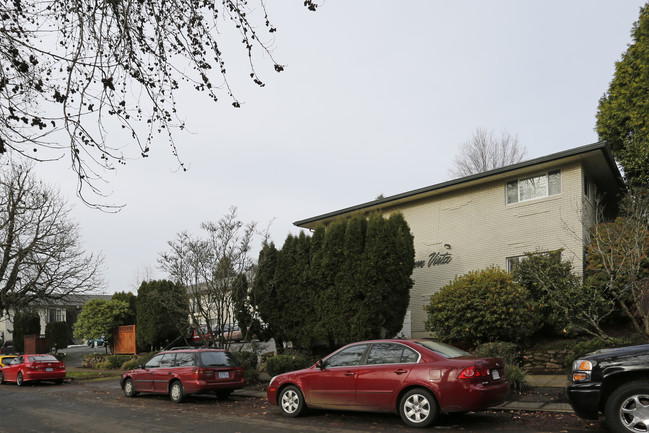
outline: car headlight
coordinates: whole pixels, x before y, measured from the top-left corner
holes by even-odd
[[[591,376],[592,370],[596,363],[595,361],[581,360],[577,360],[573,362],[572,371],[572,382],[585,382],[591,380]]]

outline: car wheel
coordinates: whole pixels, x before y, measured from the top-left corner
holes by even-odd
[[[0,369],[0,384],[4,384],[4,379],[2,371]]]
[[[16,384],[19,386],[23,386],[24,382],[24,381],[23,377],[22,372],[19,372],[16,379]]]
[[[60,385],[62,384],[64,380],[62,379],[57,379],[53,382],[55,382],[55,384]]]
[[[133,382],[131,378],[127,378],[125,382],[124,383],[123,389],[125,396],[129,398],[134,397],[138,394],[136,390]]]
[[[297,417],[303,412],[306,407],[302,393],[296,386],[290,385],[282,390],[279,397],[279,406],[284,416],[291,417]]]
[[[611,393],[605,405],[605,414],[606,422],[610,430],[617,433],[642,432],[649,432],[649,390],[649,381],[636,381],[621,386]]]
[[[184,390],[182,385],[181,382],[176,380],[172,383],[170,387],[169,394],[171,401],[175,403],[179,403],[183,401],[184,395]]]
[[[438,410],[436,400],[430,391],[422,388],[418,388],[408,391],[401,399],[399,405],[399,412],[404,423],[411,427],[420,428],[426,427],[432,424],[438,416]]]

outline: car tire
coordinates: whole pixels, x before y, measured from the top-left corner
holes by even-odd
[[[0,385],[5,383],[4,381],[4,377],[2,372],[0,369]]]
[[[423,388],[415,388],[405,393],[402,397],[399,403],[399,413],[404,423],[410,427],[419,428],[427,427],[434,423],[437,417],[439,412],[435,398],[431,392]]]
[[[55,382],[55,384],[60,385],[65,381],[62,379],[57,379],[53,382]]]
[[[183,400],[185,395],[183,387],[181,382],[177,380],[172,382],[169,389],[169,394],[170,398],[173,403],[181,403]]]
[[[604,412],[607,424],[610,430],[617,433],[626,433],[642,431],[649,431],[649,425],[642,423],[646,416],[638,417],[634,416],[642,412],[646,413],[649,402],[649,381],[643,380],[624,384],[611,393],[607,400]]]
[[[289,385],[281,390],[278,400],[278,404],[283,415],[287,417],[296,417],[303,413],[306,408],[306,406],[303,395],[299,388],[293,385]]]
[[[133,380],[131,378],[127,378],[124,383],[123,389],[124,393],[127,398],[131,398],[136,396],[139,394],[138,393],[135,388]]]
[[[17,386],[23,386],[24,384],[24,379],[22,373],[23,372],[19,372],[17,376],[16,381]]]

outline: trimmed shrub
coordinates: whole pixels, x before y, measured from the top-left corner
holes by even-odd
[[[287,372],[302,369],[308,367],[310,364],[309,360],[304,357],[297,355],[276,355],[276,356],[269,358],[266,364],[268,375],[273,376]]]
[[[485,343],[478,346],[473,352],[474,355],[480,357],[497,357],[502,359],[505,364],[515,366],[519,364],[519,355],[518,346],[514,343],[498,341],[498,342]]]
[[[526,371],[519,367],[515,365],[505,365],[505,377],[507,381],[509,381],[511,389],[519,393],[526,391],[531,389],[532,387],[529,381],[529,376]]]
[[[107,361],[100,362],[94,367],[97,369],[104,370],[111,369],[111,362],[107,360]]]
[[[63,348],[67,348],[68,336],[68,327],[66,322],[63,321],[59,322],[51,322],[46,325],[45,332],[45,336],[47,344],[50,349],[56,346],[57,350]]]
[[[593,339],[575,344],[573,350],[573,354],[565,357],[564,366],[568,369],[572,369],[573,362],[584,355],[600,349],[618,347],[631,344],[630,340],[619,338],[615,338],[610,341],[604,341],[598,338],[593,338]]]
[[[18,312],[14,318],[14,326],[13,335],[14,347],[17,352],[20,353],[24,352],[24,335],[40,335],[40,318],[37,313],[29,312]]]
[[[110,369],[117,369],[121,367],[126,362],[133,358],[132,357],[127,355],[112,355],[108,357],[108,361],[110,364]]]
[[[526,289],[514,282],[511,274],[497,267],[491,267],[483,270],[470,272],[452,281],[431,297],[430,304],[424,307],[428,314],[426,329],[433,332],[440,340],[454,342],[465,342],[472,345],[493,341],[509,341],[514,342],[523,341],[528,338],[537,330],[540,318]]]

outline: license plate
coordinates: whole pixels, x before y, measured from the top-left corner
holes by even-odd
[[[221,379],[225,379],[229,378],[229,372],[219,372],[219,378]]]
[[[500,379],[500,375],[498,370],[494,369],[493,371],[492,369],[492,377],[494,380],[498,380]]]
[[[45,368],[46,372],[50,372],[53,371],[53,368],[46,368],[46,370]]]

